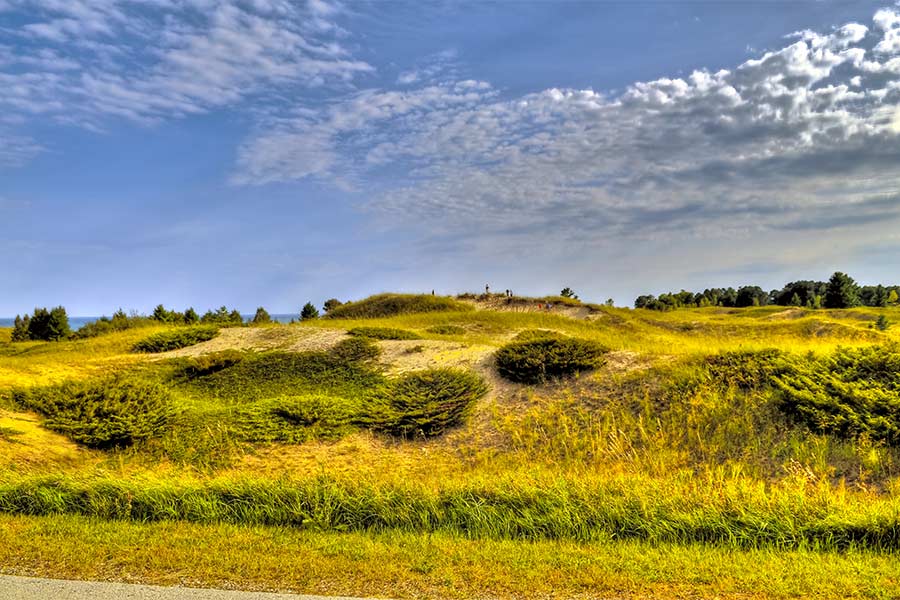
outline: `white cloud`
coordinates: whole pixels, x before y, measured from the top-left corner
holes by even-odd
[[[248,140],[239,153],[237,180],[246,183],[336,178],[366,181],[365,191],[371,207],[395,220],[433,224],[435,231],[552,235],[562,238],[631,235],[726,236],[776,228],[815,229],[900,217],[898,165],[900,154],[895,108],[900,102],[900,87],[883,75],[894,67],[890,59],[867,59],[873,40],[865,26],[853,23],[827,33],[799,32],[796,42],[731,69],[635,83],[613,97],[592,90],[550,89],[517,98],[503,98],[485,82],[445,81],[403,91],[371,90],[354,95],[321,111],[305,111],[301,117],[287,117]],[[314,139],[318,153],[291,150],[291,144],[308,145]],[[875,25],[881,30],[888,25],[882,13]]]
[[[16,0],[2,8],[18,10],[27,21],[18,33],[0,30],[0,112],[41,117],[101,130],[111,116],[146,123],[196,114],[260,97],[273,90],[295,95],[308,88],[331,84],[344,86],[354,77],[374,70],[367,63],[354,59],[340,41],[340,28],[328,26],[327,20],[339,12],[338,8],[320,0],[303,5],[287,0],[220,1],[199,0]]]

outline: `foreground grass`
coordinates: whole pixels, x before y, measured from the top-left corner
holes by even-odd
[[[136,524],[71,517],[0,516],[0,571],[10,574],[212,587],[403,598],[635,598],[874,598],[896,598],[900,593],[900,556],[854,551],[839,553],[723,549],[701,545],[661,545],[630,541],[613,543],[473,541],[450,535],[324,533],[283,528],[173,523]]]

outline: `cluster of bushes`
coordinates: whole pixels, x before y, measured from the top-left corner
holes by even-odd
[[[154,353],[170,351],[190,346],[213,339],[218,333],[218,327],[205,325],[164,331],[150,336],[138,342],[133,346],[132,351],[142,353]]]
[[[541,330],[531,330],[520,333],[516,339],[499,349],[495,355],[497,369],[500,375],[514,382],[530,384],[538,384],[569,375],[594,369],[602,365],[604,355],[609,349],[593,341],[562,336],[553,332]]]
[[[466,311],[473,310],[471,306],[448,297],[428,295],[400,294],[381,294],[357,301],[345,303],[334,307],[327,311],[327,318],[344,319],[375,318],[384,318],[402,314],[450,311]]]
[[[831,354],[819,357],[814,355],[796,356],[775,350],[732,352],[709,358],[707,362],[714,378],[726,385],[733,385],[747,390],[767,388],[771,390],[780,409],[790,417],[817,432],[848,438],[863,436],[892,445],[900,445],[900,347],[894,344],[856,348],[840,348]]]
[[[31,316],[27,315],[23,317],[16,314],[11,340],[15,342],[20,341],[56,341],[68,338],[72,334],[65,308],[60,306],[51,309],[43,308],[35,308]]]
[[[442,324],[433,326],[425,330],[429,333],[440,335],[462,335],[466,333],[466,330],[461,326],[449,324]]]
[[[645,308],[655,310],[670,310],[680,308],[694,308],[711,306],[734,307],[764,306],[770,305],[804,307],[812,309],[827,308],[849,308],[857,306],[882,307],[899,304],[900,300],[900,286],[859,286],[850,276],[836,271],[828,282],[802,280],[788,283],[781,289],[767,292],[758,286],[746,286],[739,288],[711,288],[699,293],[685,291],[661,294],[658,298],[652,295],[641,295],[634,301],[635,308]]]
[[[46,419],[44,423],[49,429],[62,433],[79,443],[92,448],[104,449],[129,446],[139,441],[160,435],[173,416],[169,390],[160,384],[132,379],[115,378],[102,381],[67,383],[56,386],[13,391],[13,398],[19,405],[41,413]]]
[[[154,319],[139,315],[133,314],[129,316],[123,310],[119,309],[110,317],[103,316],[96,321],[85,324],[77,330],[71,335],[72,339],[83,339],[95,337],[118,331],[122,331],[138,327],[144,327],[157,324]]]
[[[350,329],[347,333],[351,336],[382,340],[416,340],[423,339],[419,335],[411,331],[394,328],[372,327],[359,327]]]

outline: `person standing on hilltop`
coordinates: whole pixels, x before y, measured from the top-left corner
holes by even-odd
[[[486,296],[490,294],[489,288],[489,284],[486,284],[485,287],[485,294]]]

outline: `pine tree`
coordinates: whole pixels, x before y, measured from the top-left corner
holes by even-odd
[[[841,272],[835,272],[829,280],[826,290],[824,304],[826,308],[847,308],[858,306],[860,302],[859,297],[859,287],[851,277]]]
[[[319,317],[319,312],[315,306],[311,302],[307,302],[303,307],[301,311],[300,316],[301,320],[308,320],[315,319]]]
[[[199,316],[193,307],[190,307],[184,311],[184,322],[187,324],[195,324],[200,320]]]
[[[14,322],[14,328],[11,337],[11,341],[15,342],[20,341],[26,341],[30,339],[28,331],[29,329],[30,318],[27,314],[22,317],[16,315]]]
[[[253,324],[264,324],[271,323],[271,318],[269,314],[264,307],[258,307],[252,321]]]

